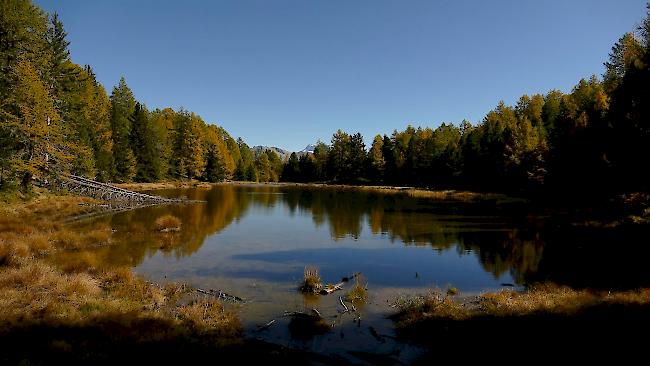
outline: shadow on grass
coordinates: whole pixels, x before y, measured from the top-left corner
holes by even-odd
[[[90,325],[74,326],[68,324],[3,326],[0,332],[0,364],[7,365],[20,364],[43,365],[68,365],[163,364],[183,365],[198,362],[213,364],[269,364],[298,365],[321,364],[328,365],[341,364],[342,360],[288,348],[256,340],[245,340],[241,338],[202,333],[196,334],[179,329],[170,321],[163,319],[143,319],[107,316],[97,320]]]
[[[422,345],[427,351],[415,364],[432,364],[440,360],[441,354],[454,356],[467,361],[471,360],[484,361],[492,355],[497,356],[506,363],[533,361],[565,362],[569,359],[598,360],[614,359],[618,362],[635,359],[644,354],[647,347],[647,333],[650,328],[650,304],[602,304],[583,308],[573,315],[539,312],[522,315],[477,315],[462,319],[454,319],[442,317],[432,317],[401,323],[404,312],[393,316],[396,325],[398,340]]]

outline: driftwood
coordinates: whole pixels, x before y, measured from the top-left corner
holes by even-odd
[[[330,284],[325,286],[320,292],[321,295],[326,295],[331,294],[331,293],[342,289],[345,284],[346,283],[355,278],[361,275],[361,274],[362,273],[358,272],[357,273],[353,273],[351,276],[342,278],[341,282],[338,283],[333,285]]]
[[[283,316],[284,317],[290,317],[302,315],[307,315],[306,313],[298,311],[284,311]]]
[[[320,292],[320,294],[325,295],[332,294],[330,293],[334,292],[338,290],[341,290],[343,285],[344,285],[344,282],[340,282],[340,283],[333,285],[326,285]]]
[[[339,295],[339,300],[341,304],[344,308],[345,310],[345,312],[349,312],[349,309],[348,308],[343,301],[342,297],[340,296]]]
[[[267,329],[275,323],[277,321],[274,319],[263,325],[258,327],[257,331],[262,331]]]
[[[312,308],[311,310],[314,314],[305,313],[307,312],[297,311],[284,311],[283,315],[281,316],[286,317],[303,316],[323,318],[321,314],[316,308]]]
[[[235,302],[245,302],[244,299],[240,298],[240,297],[223,292],[219,290],[215,290],[213,289],[205,290],[197,287],[196,291],[203,294],[216,297],[217,298],[221,300],[225,300]]]

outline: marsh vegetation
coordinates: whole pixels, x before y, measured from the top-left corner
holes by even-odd
[[[5,350],[1,359],[11,362],[22,360],[37,363],[45,361],[53,353],[65,359],[80,359],[90,351],[74,329],[85,329],[96,338],[107,340],[119,335],[132,344],[148,345],[152,342],[183,342],[191,340],[225,345],[239,340],[241,328],[238,316],[218,301],[196,295],[191,288],[181,284],[167,283],[159,285],[148,282],[133,274],[131,267],[108,267],[98,258],[94,258],[90,249],[113,245],[111,227],[101,223],[89,226],[83,231],[72,230],[64,221],[68,217],[93,210],[93,201],[77,197],[42,195],[29,202],[4,205],[0,208],[0,328]],[[57,253],[78,253],[84,251],[83,259],[59,265],[49,260]],[[22,345],[16,340],[29,333],[54,336],[49,343],[43,337]],[[107,346],[101,342],[89,345],[90,349],[98,351]]]

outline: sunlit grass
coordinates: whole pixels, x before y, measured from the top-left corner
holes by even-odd
[[[317,268],[311,266],[307,266],[304,270],[303,280],[299,288],[301,292],[306,293],[317,293],[322,290],[323,286],[321,278]]]
[[[469,320],[487,317],[505,318],[512,317],[551,315],[564,316],[574,316],[588,309],[600,307],[650,305],[650,289],[642,289],[634,291],[622,291],[616,292],[572,289],[568,287],[547,284],[537,285],[527,291],[521,292],[512,290],[487,293],[478,296],[475,302],[469,306],[435,291],[423,296],[417,296],[397,299],[394,305],[400,310],[396,317],[398,327],[404,327],[427,320]]]
[[[355,282],[350,289],[346,294],[346,300],[353,303],[362,304],[366,302],[368,296],[367,289],[367,285],[360,276],[355,276]]]
[[[238,337],[241,331],[241,325],[235,312],[226,308],[217,300],[204,298],[188,290],[186,286],[173,284],[162,286],[154,285],[134,275],[131,268],[106,268],[90,249],[111,244],[112,230],[105,224],[93,224],[83,228],[73,228],[63,222],[71,215],[89,212],[94,201],[70,196],[41,196],[30,202],[18,202],[0,206],[0,328],[7,332],[18,327],[38,326],[47,328],[66,327],[91,327],[110,336],[116,326],[135,340],[174,340],[177,336],[192,337],[216,336],[224,341]],[[50,255],[59,251],[75,260],[49,261]],[[180,222],[167,222],[165,227],[180,227]],[[150,329],[142,323],[157,324]],[[66,342],[60,339],[60,345],[66,349]]]

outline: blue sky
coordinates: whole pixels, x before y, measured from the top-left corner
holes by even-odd
[[[551,89],[567,91],[581,78],[601,74],[611,46],[624,32],[632,31],[645,15],[645,0],[473,1],[324,0],[132,1],[36,0],[47,12],[58,12],[69,35],[74,62],[91,65],[109,93],[122,75],[138,98],[150,108],[183,107],[199,114],[208,122],[221,125],[235,137],[241,136],[251,145],[271,145],[298,151],[318,139],[328,142],[336,129],[362,133],[368,143],[375,134],[390,133],[409,124],[434,127],[443,122],[478,121],[501,100],[512,104],[524,93],[546,92]]]

